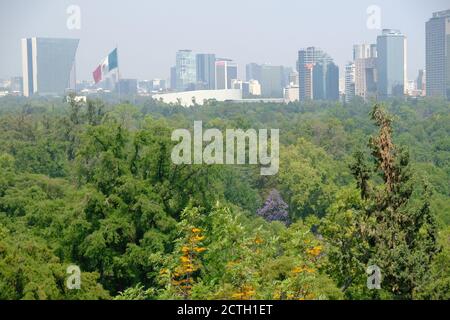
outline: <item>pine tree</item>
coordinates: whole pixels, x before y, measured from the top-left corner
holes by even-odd
[[[408,152],[394,144],[393,139],[392,119],[382,106],[376,104],[371,113],[371,118],[379,129],[378,134],[370,139],[368,146],[370,150],[370,157],[361,151],[357,152],[350,169],[356,181],[356,186],[359,194],[342,190],[334,205],[330,207],[328,216],[323,220],[321,232],[331,244],[328,257],[330,262],[328,266],[329,272],[336,280],[348,297],[377,298],[413,299],[426,282],[429,276],[434,256],[440,251],[437,242],[437,226],[434,215],[430,209],[430,201],[431,193],[426,183],[418,183],[414,181]],[[367,278],[366,269],[372,265],[378,266],[381,271],[381,291],[368,290],[366,283]]]
[[[435,220],[430,208],[429,200],[431,195],[427,185],[423,185],[420,197],[414,193],[415,189],[413,185],[408,152],[394,144],[392,137],[392,117],[379,105],[375,105],[370,117],[379,128],[378,136],[370,138],[369,146],[371,150],[374,167],[373,174],[382,178],[383,184],[378,186],[374,183],[370,183],[372,173],[360,154],[356,156],[356,162],[351,168],[361,192],[362,199],[366,199],[368,204],[363,212],[365,216],[358,220],[359,230],[363,239],[368,242],[370,249],[370,254],[365,256],[368,264],[376,264],[381,268],[383,277],[382,285],[397,298],[411,299],[415,291],[424,281],[430,269],[433,256],[438,252],[437,239],[437,228]]]

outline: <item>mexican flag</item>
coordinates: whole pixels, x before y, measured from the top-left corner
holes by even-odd
[[[111,52],[95,70],[93,73],[93,77],[96,84],[104,79],[108,73],[118,68],[118,61],[117,48]]]

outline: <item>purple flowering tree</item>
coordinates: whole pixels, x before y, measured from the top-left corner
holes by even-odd
[[[282,222],[287,225],[290,221],[288,211],[288,205],[285,203],[280,194],[277,190],[273,189],[270,193],[262,208],[257,211],[257,214],[263,218],[268,221],[278,221]]]

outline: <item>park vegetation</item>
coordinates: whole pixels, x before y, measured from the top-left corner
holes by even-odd
[[[209,101],[206,105],[189,108],[147,100],[117,103],[93,100],[82,103],[74,100],[5,98],[0,99],[0,299],[237,299],[310,300],[335,299],[450,299],[450,104],[442,100],[421,99],[409,101],[397,100],[384,103],[366,103],[356,100],[348,104],[313,102],[286,105],[263,103],[232,104]],[[174,165],[171,160],[173,129],[192,129],[193,121],[203,121],[204,128],[233,129],[280,129],[280,166],[278,175],[261,177],[259,165]],[[381,290],[368,290],[366,269],[371,265],[379,266],[382,273]],[[81,289],[71,291],[66,285],[68,265],[78,265],[81,270]]]

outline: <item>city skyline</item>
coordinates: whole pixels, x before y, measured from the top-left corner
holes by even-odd
[[[113,4],[106,15],[101,9],[103,1],[93,4],[83,0],[77,2],[81,10],[81,30],[69,30],[66,25],[68,5],[75,4],[66,0],[56,3],[43,0],[39,4],[20,1],[0,1],[0,13],[2,58],[0,62],[0,78],[17,76],[21,74],[20,39],[27,37],[56,37],[79,38],[80,44],[77,59],[77,80],[91,80],[92,70],[112,47],[118,45],[121,57],[121,76],[125,78],[151,79],[156,78],[167,79],[177,51],[186,47],[197,53],[213,53],[233,59],[239,66],[239,78],[245,79],[245,65],[252,62],[295,67],[297,52],[302,48],[312,46],[320,47],[331,55],[341,70],[352,58],[352,46],[357,43],[374,43],[381,30],[377,29],[368,29],[366,23],[369,16],[366,11],[370,5],[378,5],[381,10],[381,28],[401,29],[408,40],[408,79],[415,79],[419,69],[425,68],[425,24],[432,12],[446,10],[446,1],[435,0],[420,4],[401,1],[392,4],[385,0],[375,3],[367,1],[352,1],[345,13],[334,15],[332,8],[341,5],[326,1],[320,1],[314,4],[282,0],[281,7],[279,1],[251,1],[234,8],[223,8],[224,13],[214,19],[214,6],[203,1],[187,6],[177,1],[151,4],[135,1],[136,5],[125,8],[119,5]],[[314,33],[303,31],[308,23],[317,25]],[[133,21],[118,18],[129,15],[135,17]],[[282,10],[286,8],[297,9],[297,15],[293,15],[292,10]],[[409,14],[398,15],[400,7]],[[273,23],[267,26],[266,18],[272,18]],[[139,8],[148,13],[136,14]],[[228,13],[234,16],[225,22]],[[188,22],[184,29],[179,24]],[[324,5],[330,9],[323,12]],[[192,19],[182,19],[187,16]]]

